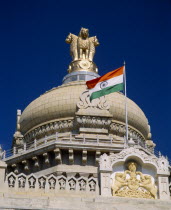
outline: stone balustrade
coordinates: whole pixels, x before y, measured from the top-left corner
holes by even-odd
[[[111,136],[105,137],[104,137],[97,135],[88,137],[84,135],[70,135],[72,134],[66,135],[61,135],[57,133],[48,137],[46,136],[38,140],[34,139],[34,141],[26,143],[25,143],[22,145],[18,146],[14,146],[13,149],[7,150],[4,155],[3,158],[5,161],[15,156],[20,155],[36,150],[40,148],[46,147],[55,144],[60,144],[66,145],[64,144],[80,145],[78,146],[84,145],[89,146],[87,145],[94,146],[103,146],[109,148],[107,147],[111,146],[115,147],[117,143],[117,146],[123,149],[124,142],[123,138],[121,139],[116,139]]]
[[[85,145],[95,146],[97,147],[101,146],[113,148],[117,147],[123,149],[124,147],[124,138],[119,138],[115,139],[114,136],[110,135],[107,137],[99,136],[101,135],[89,136],[89,137],[83,134],[81,135],[70,135],[72,134],[62,135],[61,135],[57,133],[55,134],[50,136],[46,136],[40,139],[33,139],[35,140],[27,143],[28,142],[26,142],[19,146],[14,146],[13,149],[8,150],[4,152],[3,157],[2,159],[6,161],[7,160],[17,155],[19,155],[30,152],[36,150],[45,146],[52,145],[58,143],[63,144],[67,144],[80,145],[78,146]],[[143,141],[134,140],[135,144],[145,148],[149,150],[149,151],[153,153],[152,149],[147,147],[144,141],[142,142]]]
[[[47,176],[41,175],[37,176],[33,174],[31,174],[28,176],[22,173],[17,175],[15,173],[11,172],[6,176],[5,185],[7,192],[21,192],[30,193],[34,192],[41,193],[57,193],[55,194],[62,193],[69,193],[76,194],[80,193],[87,194],[98,195],[99,193],[98,179],[93,177],[89,175],[85,176],[77,176],[78,178],[74,176],[70,175],[61,175],[57,176],[53,175]]]

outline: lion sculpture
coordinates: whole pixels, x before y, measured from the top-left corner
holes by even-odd
[[[92,37],[89,38],[89,30],[85,28],[81,28],[80,32],[78,36],[75,35],[70,33],[67,37],[65,41],[66,41],[66,43],[70,44],[70,53],[72,57],[73,61],[78,60],[86,59],[90,61],[93,61],[94,56],[95,52],[95,46],[96,48],[99,44],[98,40],[96,36]]]

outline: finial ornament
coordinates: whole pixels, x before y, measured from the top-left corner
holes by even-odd
[[[68,72],[70,73],[74,71],[89,71],[97,73],[97,67],[93,60],[95,53],[95,46],[96,48],[99,44],[99,42],[96,36],[90,37],[89,36],[89,30],[85,28],[81,28],[81,29],[78,36],[75,35],[71,33],[70,32],[66,39],[66,43],[70,44],[70,53],[73,60],[69,66]]]
[[[4,156],[5,150],[4,152],[0,144],[0,160],[2,160]]]

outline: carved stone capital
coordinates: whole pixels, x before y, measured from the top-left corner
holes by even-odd
[[[46,153],[43,153],[44,161],[46,165],[49,165],[50,163],[49,155],[46,151]]]
[[[61,164],[62,162],[61,156],[61,152],[59,148],[56,148],[54,151],[55,155],[55,159],[57,162],[57,163]]]
[[[17,164],[12,164],[11,166],[14,170],[15,175],[16,174],[19,174],[19,165]]]
[[[33,156],[35,157],[32,157],[33,162],[34,160],[34,166],[37,168],[41,167],[40,166],[39,160],[38,156]]]
[[[25,171],[29,171],[30,170],[29,161],[28,160],[24,160],[23,159],[22,164],[24,164],[24,169]]]

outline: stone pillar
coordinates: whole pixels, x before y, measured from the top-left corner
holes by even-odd
[[[112,169],[109,157],[107,154],[104,154],[100,156],[100,162],[99,160],[100,165],[99,169],[100,173],[100,194],[103,196],[112,196],[111,187],[111,183],[110,179],[112,171]]]
[[[159,199],[166,200],[170,200],[169,183],[169,178],[170,174],[169,167],[169,163],[167,159],[168,158],[164,158],[166,157],[160,155],[160,156],[157,161],[158,168],[157,172],[158,182],[158,191]]]
[[[112,196],[111,187],[110,179],[111,173],[110,171],[104,171],[100,173],[100,194],[103,196]]]
[[[0,161],[0,192],[5,192],[7,189],[5,185],[5,171],[7,167],[7,164],[1,160]]]
[[[168,176],[158,176],[158,181],[159,195],[159,199],[166,200],[170,200],[169,184],[169,181]]]

